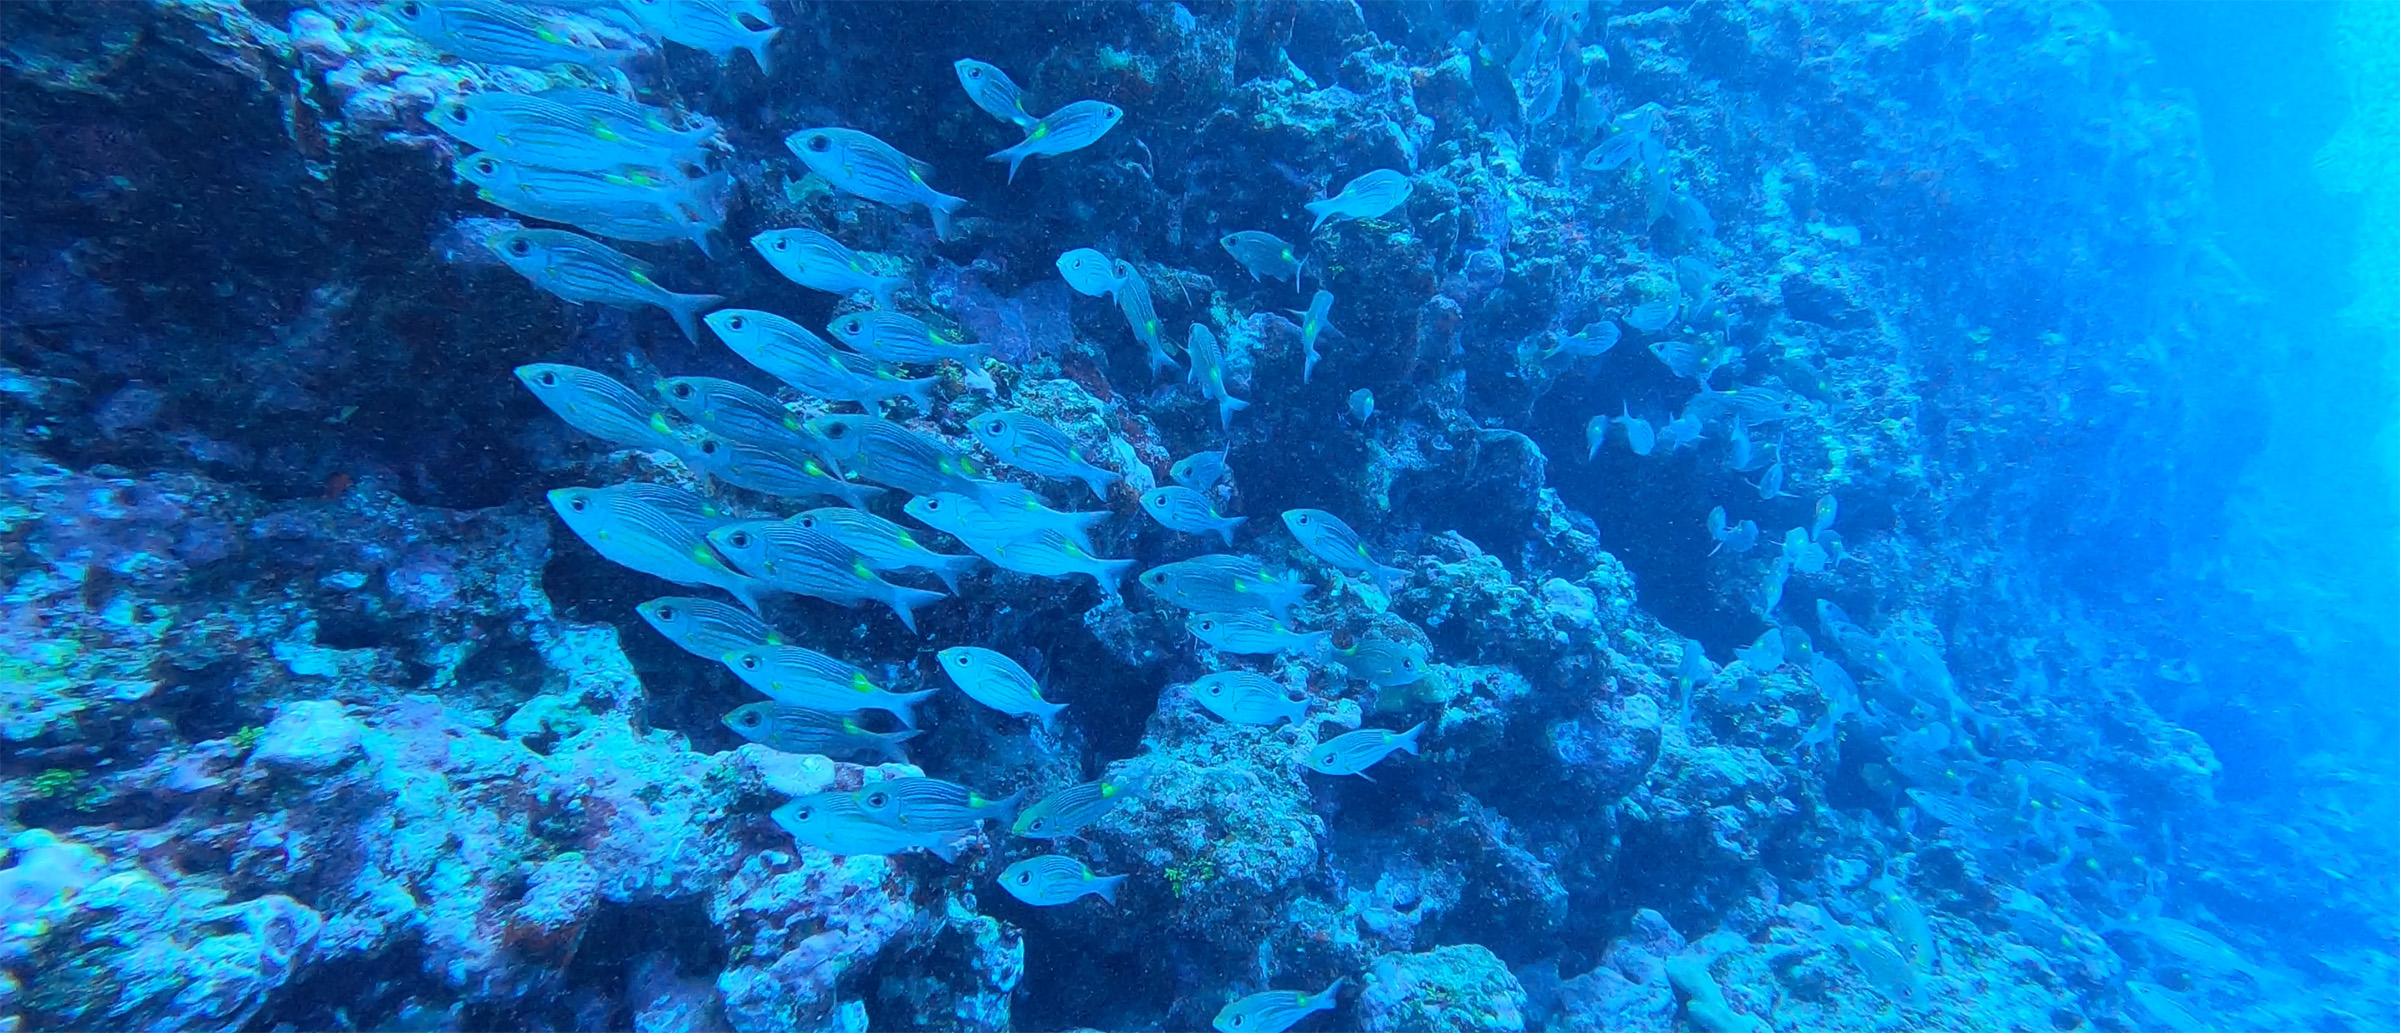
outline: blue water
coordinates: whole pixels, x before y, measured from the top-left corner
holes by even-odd
[[[201,0],[0,7],[0,1030],[61,1029],[2400,1030],[2400,7],[2368,4],[829,4],[758,0]]]

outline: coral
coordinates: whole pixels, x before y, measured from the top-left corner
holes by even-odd
[[[1356,1004],[1361,1029],[1376,1031],[1417,1030],[1442,1031],[1523,1031],[1525,992],[1516,979],[1490,950],[1476,944],[1459,944],[1419,954],[1387,954],[1372,962]]]

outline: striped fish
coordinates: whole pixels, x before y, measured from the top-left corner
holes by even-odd
[[[754,613],[759,611],[756,594],[764,586],[731,567],[709,546],[708,532],[727,521],[705,499],[670,487],[635,482],[603,488],[566,487],[548,492],[549,501],[565,524],[605,559],[631,569],[681,584],[714,586],[729,592]]]
[[[844,414],[819,417],[805,424],[812,433],[825,441],[845,467],[864,479],[919,496],[952,493],[983,497],[990,482],[975,479],[984,472],[974,461],[937,440],[921,435],[899,424],[873,416]]]
[[[527,217],[572,225],[602,237],[643,242],[690,239],[713,258],[716,250],[711,236],[723,220],[721,197],[731,178],[721,172],[694,179],[655,169],[624,169],[603,173],[546,169],[511,161],[486,152],[460,157],[452,166],[460,177],[478,186],[480,198]]]
[[[522,164],[558,170],[602,172],[628,166],[665,168],[681,161],[700,165],[706,154],[700,143],[715,131],[649,132],[630,137],[581,109],[543,96],[490,91],[466,94],[435,104],[425,117],[430,124],[481,151]]]
[[[833,498],[853,507],[862,507],[884,489],[847,481],[801,450],[762,445],[703,430],[689,450],[689,464],[698,471],[735,486],[773,496],[792,499]]]
[[[659,408],[625,385],[595,371],[565,364],[537,363],[517,367],[514,374],[542,403],[575,429],[616,444],[688,455],[693,447],[675,433]]]
[[[1334,298],[1330,291],[1319,289],[1312,297],[1310,305],[1306,311],[1286,310],[1298,318],[1304,352],[1303,384],[1307,383],[1313,375],[1313,370],[1322,357],[1315,346],[1323,331],[1332,330],[1339,335],[1339,330],[1331,326],[1328,317]]]
[[[693,422],[722,436],[771,447],[795,447],[814,451],[804,431],[802,420],[776,399],[737,382],[707,377],[677,377],[661,380],[656,387],[668,406]]]
[[[494,234],[486,244],[504,263],[542,289],[572,303],[597,303],[620,307],[654,305],[667,311],[688,339],[697,342],[697,320],[701,312],[722,304],[725,298],[714,294],[678,294],[655,283],[652,266],[580,235],[559,230],[521,229]]]
[[[1333,197],[1307,203],[1304,207],[1315,219],[1311,229],[1311,234],[1327,220],[1368,219],[1380,217],[1407,200],[1412,191],[1412,185],[1406,174],[1390,169],[1379,169],[1364,174],[1350,181]]]
[[[738,707],[723,716],[722,723],[746,739],[783,753],[816,754],[839,760],[855,760],[865,755],[900,763],[909,762],[901,744],[923,733],[912,728],[888,733],[871,731],[861,726],[854,716],[768,702],[757,702]]]
[[[1078,248],[1062,254],[1055,264],[1062,276],[1072,289],[1088,297],[1100,297],[1114,295],[1121,282],[1115,270],[1116,262],[1093,248]]]
[[[580,65],[598,70],[614,67],[635,55],[629,51],[607,49],[595,39],[574,37],[559,24],[536,16],[518,5],[497,0],[389,0],[380,11],[406,31],[441,52],[470,61],[538,68],[559,64]]]
[[[1276,655],[1289,652],[1322,654],[1328,646],[1332,633],[1324,631],[1304,633],[1292,631],[1269,614],[1260,611],[1238,610],[1215,613],[1198,613],[1187,619],[1187,630],[1212,648],[1222,652],[1249,655]]]
[[[1062,578],[1070,574],[1082,574],[1092,578],[1109,598],[1119,597],[1119,583],[1125,571],[1132,567],[1133,560],[1113,560],[1093,556],[1089,551],[1060,531],[1047,529],[1024,537],[996,543],[966,541],[970,548],[1003,569],[1041,577]]]
[[[712,118],[653,106],[602,91],[575,87],[558,87],[534,95],[540,99],[572,109],[587,122],[600,139],[675,155],[677,159],[700,165],[707,154],[707,144],[720,136],[721,128]]]
[[[1231,414],[1249,407],[1249,402],[1231,396],[1224,380],[1224,357],[1217,338],[1206,325],[1195,323],[1190,326],[1187,339],[1187,353],[1192,361],[1186,380],[1197,382],[1205,395],[1218,401],[1221,428],[1229,432]]]
[[[720,662],[727,651],[736,649],[782,644],[782,637],[756,616],[716,601],[697,597],[668,596],[647,601],[637,606],[637,611],[651,627],[677,646],[694,655],[713,662]]]
[[[854,713],[864,710],[880,710],[894,715],[905,727],[916,728],[913,711],[914,704],[934,694],[934,689],[895,694],[877,685],[863,670],[836,658],[803,647],[787,645],[765,645],[727,651],[720,659],[745,684],[780,704],[837,713]]]
[[[1338,978],[1324,990],[1315,994],[1291,990],[1271,990],[1253,994],[1227,1004],[1212,1021],[1213,1028],[1221,1033],[1283,1033],[1311,1013],[1336,1007],[1338,991],[1348,983],[1345,977]]]
[[[874,310],[837,317],[827,330],[853,351],[881,362],[894,363],[929,363],[948,360],[970,363],[989,349],[984,344],[952,342],[918,318],[898,312]]]
[[[781,275],[802,287],[844,295],[863,290],[872,293],[877,308],[888,309],[893,305],[893,291],[909,282],[901,277],[877,276],[859,254],[825,234],[806,228],[772,229],[755,235],[751,241],[754,249]]]
[[[921,832],[902,829],[881,822],[864,813],[848,792],[834,791],[796,798],[773,810],[769,816],[799,844],[841,856],[894,854],[921,848],[949,862],[957,859],[956,831]]]
[[[987,160],[1004,162],[1009,166],[1008,179],[1011,183],[1021,164],[1026,158],[1036,156],[1055,156],[1084,148],[1096,143],[1122,120],[1125,111],[1115,105],[1095,100],[1084,100],[1071,103],[1043,117],[1030,127],[1024,140],[1018,144],[989,155]]]
[[[1152,375],[1176,365],[1176,359],[1161,335],[1162,325],[1156,312],[1152,295],[1147,283],[1130,263],[1120,260],[1112,267],[1118,281],[1115,295],[1119,306],[1137,340],[1146,346]]]
[[[806,595],[849,607],[872,601],[888,605],[911,632],[916,631],[913,608],[945,597],[938,593],[896,586],[882,580],[855,552],[831,538],[787,521],[752,521],[721,526],[709,532],[706,540],[738,570],[757,579],[765,587]]]
[[[1225,517],[1217,514],[1207,498],[1191,489],[1178,486],[1167,486],[1144,493],[1140,498],[1142,508],[1163,526],[1176,531],[1193,534],[1219,533],[1229,548],[1233,544],[1234,532],[1248,518],[1244,517]]]
[[[1043,476],[1080,479],[1104,502],[1110,487],[1121,478],[1118,473],[1093,465],[1063,431],[1027,413],[999,410],[979,416],[969,426],[974,437],[1006,463]]]
[[[903,509],[924,524],[952,535],[971,545],[979,542],[992,545],[1029,537],[1053,529],[1087,550],[1091,547],[1089,528],[1113,515],[1107,512],[1059,512],[1043,506],[1038,497],[1016,485],[1002,484],[993,486],[982,499],[948,492],[910,499]]]
[[[731,350],[749,363],[808,396],[857,402],[871,409],[883,399],[909,397],[921,411],[932,411],[932,389],[939,378],[903,379],[875,369],[860,372],[847,365],[841,352],[801,325],[773,313],[744,309],[724,309],[708,314],[703,320]]]
[[[954,70],[971,101],[988,114],[1030,131],[1040,120],[1025,109],[1021,89],[1000,69],[993,65],[973,59],[962,58],[954,62]]]
[[[937,655],[942,669],[961,690],[976,701],[1008,715],[1036,717],[1046,730],[1054,729],[1056,716],[1067,706],[1042,699],[1039,683],[1031,673],[1005,654],[979,647],[960,646],[944,649]]]
[[[865,784],[851,794],[865,814],[889,825],[919,831],[972,829],[985,820],[1008,821],[1025,795],[1021,792],[999,800],[985,798],[966,787],[935,778],[917,776],[892,778]]]
[[[1385,729],[1362,729],[1339,736],[1310,749],[1304,756],[1304,763],[1313,770],[1330,775],[1356,775],[1366,777],[1364,772],[1394,752],[1404,750],[1414,755],[1419,752],[1418,739],[1426,724],[1420,723],[1404,732],[1395,733]]]
[[[1147,777],[1123,772],[1095,781],[1073,785],[1055,792],[1021,812],[1012,826],[1013,833],[1030,838],[1056,838],[1074,835],[1124,803],[1141,795]]]
[[[1114,904],[1119,885],[1127,879],[1127,875],[1097,876],[1081,860],[1063,855],[1050,854],[1020,860],[1008,866],[999,877],[999,884],[1013,896],[1027,904],[1037,906],[1054,906],[1068,903],[1087,895],[1097,895]]]
[[[629,0],[623,5],[646,34],[709,53],[722,62],[738,49],[750,52],[763,74],[772,75],[768,45],[780,31],[771,18],[772,12],[765,4],[741,0]],[[754,29],[741,20],[745,16],[760,22],[763,27]]]
[[[872,135],[851,129],[824,127],[797,131],[786,138],[787,147],[811,169],[839,190],[901,209],[922,204],[931,216],[938,239],[948,240],[952,234],[952,214],[965,203],[964,199],[938,192],[927,184],[919,170],[924,166]]]
[[[1356,531],[1331,513],[1312,509],[1287,510],[1282,516],[1283,522],[1300,544],[1312,554],[1345,573],[1371,577],[1388,590],[1406,575],[1406,571],[1376,563],[1371,557]]]
[[[1143,586],[1164,600],[1191,611],[1206,613],[1262,610],[1274,614],[1279,621],[1289,622],[1291,608],[1304,600],[1313,587],[1290,571],[1280,577],[1271,574],[1258,558],[1233,554],[1212,554],[1149,568],[1138,579]]]
[[[1305,718],[1310,703],[1304,693],[1296,699],[1278,682],[1256,672],[1234,670],[1210,673],[1194,681],[1190,689],[1194,699],[1211,712],[1233,724],[1275,726],[1287,720],[1297,725]]]
[[[918,542],[907,528],[860,509],[823,508],[805,511],[791,519],[804,528],[820,532],[857,552],[876,571],[924,570],[935,574],[954,595],[958,590],[958,577],[981,562],[977,557],[937,553]]]

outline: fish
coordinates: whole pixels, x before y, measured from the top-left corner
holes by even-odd
[[[1682,412],[1659,429],[1657,438],[1671,453],[1696,443],[1705,436],[1705,423],[1702,415],[1695,406],[1687,405]]]
[[[677,377],[661,380],[656,387],[668,406],[693,423],[727,437],[765,446],[798,448],[815,454],[822,446],[806,437],[803,421],[776,399],[737,382],[707,377]]]
[[[1247,517],[1225,517],[1217,514],[1206,496],[1180,485],[1153,489],[1140,497],[1141,507],[1163,526],[1176,531],[1193,534],[1215,533],[1220,534],[1229,548],[1233,543],[1235,530],[1246,521]]]
[[[1024,797],[1023,790],[1004,799],[989,799],[963,786],[935,778],[909,776],[868,782],[850,794],[868,816],[895,827],[920,831],[967,831],[987,820],[1008,821]]]
[[[1724,506],[1713,508],[1708,518],[1711,537],[1717,541],[1717,546],[1711,550],[1710,555],[1714,555],[1718,550],[1729,548],[1738,553],[1746,552],[1755,545],[1760,530],[1754,520],[1743,520],[1739,526],[1727,524]]]
[[[538,287],[572,303],[596,303],[625,308],[651,304],[667,311],[688,339],[697,342],[697,321],[700,313],[724,303],[724,296],[703,293],[685,294],[669,291],[654,281],[652,266],[578,234],[558,230],[522,229],[495,234],[485,243],[504,263]]]
[[[1304,207],[1315,219],[1311,228],[1312,234],[1328,220],[1374,219],[1381,216],[1407,201],[1413,186],[1405,174],[1392,169],[1379,169],[1354,178],[1333,197],[1307,203]]]
[[[881,362],[894,363],[929,363],[947,360],[970,363],[987,351],[987,346],[971,342],[960,343],[946,337],[921,320],[903,313],[871,309],[838,317],[828,327],[828,332],[853,351]]]
[[[972,699],[1004,714],[1035,717],[1046,730],[1055,731],[1055,717],[1068,705],[1044,701],[1036,678],[1010,657],[989,649],[967,646],[942,649],[937,655],[941,667],[958,687]]]
[[[1413,755],[1419,754],[1418,739],[1426,725],[1422,722],[1404,732],[1395,733],[1385,729],[1368,728],[1350,732],[1311,748],[1304,756],[1306,766],[1320,773],[1337,776],[1360,775],[1393,752],[1404,750]]]
[[[885,489],[849,482],[798,447],[769,446],[703,431],[693,447],[694,468],[728,484],[780,498],[800,499],[824,497],[837,499],[852,507],[863,507]]]
[[[1675,322],[1680,302],[1675,296],[1670,295],[1633,306],[1622,315],[1624,324],[1646,334],[1654,334],[1665,330]],[[1654,342],[1649,348],[1679,376],[1689,377],[1696,376],[1697,351],[1688,341]],[[1670,360],[1660,352],[1661,348],[1679,346],[1690,358],[1685,361]]]
[[[937,553],[918,542],[908,528],[858,508],[823,508],[804,511],[790,519],[803,528],[819,532],[853,550],[871,568],[880,572],[918,570],[934,573],[954,595],[958,590],[958,578],[981,562],[977,557]]]
[[[1822,535],[1829,530],[1837,518],[1839,509],[1838,499],[1833,494],[1825,494],[1816,501],[1813,518],[1810,527],[1810,536],[1814,538]]]
[[[1008,182],[1013,183],[1013,179],[1023,161],[1030,156],[1053,157],[1087,147],[1097,142],[1119,123],[1125,114],[1122,108],[1104,101],[1084,100],[1071,103],[1043,117],[1030,127],[1024,141],[987,156],[987,160],[1004,162],[1009,166]]]
[[[564,523],[605,559],[624,567],[681,584],[713,586],[730,593],[754,614],[761,612],[755,595],[763,586],[731,566],[708,545],[707,532],[726,521],[701,497],[669,487],[635,482],[602,488],[570,487],[551,490],[546,496]]]
[[[1083,574],[1094,579],[1107,597],[1119,597],[1119,581],[1135,562],[1129,559],[1118,560],[1096,557],[1076,541],[1058,530],[1046,529],[1024,537],[996,543],[968,541],[970,547],[1001,568],[1036,576],[1062,578],[1070,574]]]
[[[838,190],[901,209],[920,204],[928,210],[938,239],[947,240],[952,236],[954,213],[965,204],[965,199],[941,193],[927,184],[919,168],[928,168],[879,139],[864,132],[844,128],[824,127],[800,130],[786,137],[786,145],[809,169],[826,179]]]
[[[1330,291],[1319,289],[1312,297],[1309,308],[1305,311],[1286,310],[1298,318],[1304,352],[1303,382],[1307,384],[1322,356],[1315,347],[1321,333],[1330,329],[1338,335],[1340,331],[1332,326],[1327,318],[1334,300]]]
[[[1921,812],[1945,824],[1955,826],[1965,831],[1980,831],[1989,815],[1989,809],[1981,803],[1963,795],[1947,796],[1923,789],[1911,787],[1904,792]]]
[[[1663,124],[1664,109],[1651,102],[1615,119],[1616,133],[1584,157],[1580,166],[1589,171],[1609,171],[1635,160],[1655,173],[1663,165],[1666,154],[1665,144],[1656,135]]]
[[[750,238],[754,250],[778,273],[799,286],[845,296],[861,290],[870,292],[878,309],[892,308],[894,291],[910,282],[905,277],[877,275],[860,254],[825,234],[812,229],[796,227],[763,231]]]
[[[1611,419],[1603,414],[1596,414],[1587,420],[1585,428],[1585,439],[1587,447],[1587,460],[1595,458],[1605,443]]]
[[[405,31],[445,54],[480,63],[495,63],[537,69],[561,63],[597,69],[613,68],[632,57],[631,52],[603,48],[597,41],[573,39],[558,26],[515,4],[490,0],[391,0],[379,10]]]
[[[1335,647],[1332,658],[1354,677],[1385,688],[1412,684],[1423,679],[1429,673],[1425,646],[1412,642],[1401,642],[1378,635],[1368,635],[1360,638],[1348,647]]]
[[[953,63],[953,68],[962,86],[972,102],[988,114],[1026,130],[1032,130],[1040,120],[1027,111],[1022,100],[1022,91],[1002,70],[988,63],[963,57]]]
[[[1628,403],[1621,403],[1621,414],[1614,421],[1624,428],[1629,448],[1638,456],[1650,456],[1656,447],[1656,431],[1647,420],[1631,417]]]
[[[1143,586],[1163,600],[1193,612],[1265,610],[1288,624],[1291,609],[1305,598],[1314,587],[1301,580],[1295,571],[1279,577],[1271,575],[1260,560],[1243,555],[1213,554],[1153,567],[1143,572],[1138,579]]]
[[[1147,282],[1130,263],[1120,260],[1111,265],[1118,282],[1114,297],[1133,334],[1148,350],[1148,361],[1153,377],[1162,369],[1172,368],[1176,363],[1160,334],[1162,326],[1155,309],[1154,300]]]
[[[1204,675],[1191,684],[1192,697],[1213,714],[1235,724],[1273,727],[1287,720],[1295,724],[1303,723],[1310,703],[1304,693],[1296,698],[1277,681],[1255,672],[1231,670]]]
[[[1771,500],[1789,495],[1784,490],[1785,469],[1783,461],[1779,458],[1769,465],[1759,481],[1754,484],[1762,500]]]
[[[773,74],[767,46],[781,30],[770,18],[771,10],[762,3],[736,3],[725,0],[625,0],[623,6],[647,34],[705,52],[722,61],[738,50],[749,51],[763,76]],[[755,30],[740,19],[745,15],[765,25]]]
[[[662,410],[623,384],[596,371],[564,364],[538,363],[518,366],[513,373],[543,404],[576,430],[618,445],[687,455],[690,445],[673,431]]]
[[[1127,875],[1097,876],[1080,859],[1052,854],[1023,859],[1011,864],[1001,874],[998,881],[1002,888],[1023,902],[1035,906],[1054,906],[1066,904],[1087,895],[1096,895],[1114,904],[1119,885],[1127,879]]]
[[[649,243],[689,238],[713,258],[717,250],[712,236],[722,223],[721,199],[731,179],[723,172],[692,178],[656,169],[621,169],[610,172],[582,172],[540,168],[481,152],[459,158],[451,167],[463,179],[478,186],[478,197],[529,218],[569,224],[598,236]]]
[[[1708,390],[1695,397],[1695,401],[1705,401],[1713,410],[1733,412],[1753,424],[1774,423],[1803,413],[1808,409],[1805,401],[1795,395],[1767,386],[1738,384],[1724,390]]]
[[[1195,636],[1217,651],[1246,655],[1276,655],[1295,652],[1321,655],[1327,649],[1332,633],[1323,631],[1303,633],[1292,631],[1267,613],[1250,609],[1214,613],[1199,613],[1187,618],[1186,627]]]
[[[982,499],[953,493],[938,493],[911,499],[904,508],[907,513],[928,526],[945,532],[973,546],[978,543],[988,546],[1031,537],[1045,531],[1057,531],[1084,548],[1090,548],[1089,528],[1112,515],[1106,512],[1077,513],[1049,510],[1027,491],[998,488]]]
[[[1119,773],[1091,782],[1076,784],[1053,793],[1019,813],[1012,827],[1015,834],[1029,838],[1060,838],[1074,835],[1127,801],[1139,797],[1144,787],[1146,776]]]
[[[866,755],[900,763],[909,762],[901,744],[922,734],[917,728],[893,732],[875,732],[860,726],[853,716],[770,702],[755,702],[738,707],[724,715],[721,723],[747,740],[783,753],[816,754],[839,760],[852,760]]]
[[[895,586],[884,581],[852,550],[829,537],[785,521],[749,521],[722,526],[708,533],[707,541],[737,569],[767,586],[852,607],[871,600],[887,605],[911,632],[916,631],[913,608],[945,598],[939,593]]]
[[[430,125],[482,151],[526,165],[570,171],[605,172],[628,166],[664,168],[679,163],[697,164],[706,156],[700,142],[717,131],[711,125],[705,134],[691,130],[627,136],[580,109],[542,95],[485,91],[458,95],[434,104],[424,117]]]
[[[1361,388],[1352,392],[1349,397],[1349,408],[1354,417],[1362,424],[1370,421],[1374,408],[1374,396],[1369,389]]]
[[[1232,397],[1224,381],[1224,357],[1216,337],[1204,324],[1195,323],[1190,326],[1187,337],[1187,354],[1191,357],[1192,365],[1187,378],[1200,384],[1205,395],[1218,401],[1221,428],[1229,432],[1231,414],[1249,407],[1249,401]]]
[[[1296,255],[1292,244],[1275,235],[1260,231],[1239,231],[1224,235],[1218,243],[1257,281],[1267,279],[1290,280],[1296,289],[1304,260]]]
[[[882,400],[906,397],[921,411],[933,411],[933,388],[939,378],[906,379],[882,373],[859,373],[850,368],[836,348],[801,325],[776,314],[750,309],[721,309],[704,317],[704,322],[739,357],[805,395],[858,402],[871,410]]]
[[[1171,479],[1178,484],[1196,491],[1206,493],[1225,477],[1229,470],[1227,464],[1227,453],[1223,451],[1207,451],[1194,454],[1172,464],[1169,471]]]
[[[914,704],[935,694],[933,689],[898,694],[881,688],[860,668],[823,653],[793,645],[764,645],[727,651],[720,659],[740,680],[777,703],[836,713],[854,713],[864,710],[879,710],[892,714],[905,727],[915,729]]]
[[[1062,254],[1055,265],[1069,286],[1080,294],[1090,297],[1113,296],[1123,282],[1116,271],[1117,262],[1098,250],[1089,248],[1078,248]]]
[[[1345,573],[1370,577],[1387,590],[1406,576],[1406,571],[1374,562],[1356,531],[1327,511],[1310,509],[1294,509],[1283,512],[1282,519],[1287,528],[1308,552]]]
[[[653,599],[637,605],[636,610],[658,633],[689,653],[712,662],[720,662],[729,650],[783,644],[782,636],[752,614],[713,600],[695,597],[668,596]]]
[[[977,479],[984,471],[977,463],[942,442],[917,433],[890,421],[867,415],[827,415],[808,421],[805,426],[835,449],[842,464],[862,478],[918,496],[951,493],[980,497],[986,493],[988,482]]]
[[[1015,411],[993,411],[974,418],[969,429],[977,440],[1006,463],[1046,477],[1080,479],[1105,503],[1110,487],[1122,478],[1120,474],[1094,465],[1064,432],[1032,415]]]
[[[863,811],[849,793],[834,791],[795,798],[772,811],[770,817],[799,843],[841,856],[901,853],[913,849],[923,849],[953,863],[958,853],[953,844],[960,834],[952,829],[928,832],[896,828],[874,819]]]
[[[1821,573],[1829,559],[1825,550],[1810,540],[1806,528],[1796,526],[1789,529],[1781,544],[1782,556],[1794,571],[1805,574]]]
[[[1771,623],[1752,645],[1736,650],[1736,654],[1753,672],[1762,673],[1773,671],[1782,665],[1785,653],[1785,641],[1782,627]]]
[[[700,165],[709,154],[709,144],[721,137],[721,125],[708,117],[649,105],[599,90],[574,87],[555,87],[530,96],[569,109],[601,140],[667,156],[673,161]],[[475,96],[493,97],[505,94],[486,93]]]
[[[1725,464],[1727,468],[1737,472],[1746,472],[1758,467],[1762,458],[1757,452],[1745,418],[1737,414],[1733,419],[1729,437],[1729,454]]]
[[[1576,334],[1558,336],[1556,345],[1541,356],[1544,360],[1561,355],[1576,358],[1590,358],[1605,355],[1619,343],[1622,335],[1619,326],[1612,320],[1602,320],[1588,324]]]
[[[1212,1021],[1212,1027],[1220,1033],[1283,1033],[1311,1013],[1335,1008],[1339,990],[1347,984],[1347,977],[1337,979],[1324,990],[1315,994],[1288,990],[1271,990],[1249,995],[1224,1006]]]

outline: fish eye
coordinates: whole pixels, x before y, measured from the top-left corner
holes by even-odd
[[[755,712],[751,712],[742,716],[742,723],[748,727],[756,727],[762,719],[760,715]]]
[[[839,439],[847,434],[847,424],[835,423],[829,426],[825,432],[825,436],[832,439]],[[928,503],[929,507],[937,503]]]
[[[750,536],[745,532],[737,532],[729,536],[729,542],[737,548],[747,548],[750,543]]]
[[[520,238],[511,242],[510,247],[511,253],[521,256],[529,254],[531,250],[530,242]]]
[[[455,104],[451,106],[449,115],[453,121],[464,122],[468,120],[468,110],[461,104]]]
[[[829,150],[831,143],[829,136],[822,134],[814,134],[806,141],[809,149],[820,153]]]
[[[670,388],[671,394],[680,399],[689,399],[692,394],[692,386],[687,383],[676,383]]]
[[[556,386],[558,382],[558,378],[555,372],[549,371],[543,371],[537,378],[542,385],[546,387],[552,387]]]
[[[803,808],[796,812],[796,817],[802,821],[806,821],[811,819],[813,815],[813,807]]]
[[[953,660],[954,664],[963,667],[971,664],[971,657],[963,654],[956,656]]]
[[[743,316],[736,315],[728,317],[727,322],[727,328],[738,331],[744,329],[746,322]]]
[[[714,439],[707,439],[702,442],[700,446],[701,450],[704,454],[713,455],[719,451],[720,443]]]
[[[1047,822],[1045,818],[1037,818],[1028,824],[1028,829],[1032,831],[1038,831],[1046,827]]]
[[[401,5],[400,11],[405,17],[413,19],[421,15],[422,7],[412,0]]]
[[[870,807],[879,808],[885,806],[889,800],[888,794],[881,792],[876,792],[866,798],[865,803]]]
[[[859,333],[862,329],[862,321],[854,317],[845,323],[846,331],[853,334]]]
[[[569,504],[571,509],[577,512],[583,512],[587,507],[587,501],[582,498],[575,498]]]
[[[1231,1024],[1238,1028],[1245,1025],[1247,1016],[1238,1014],[1231,1018]]]
[[[1299,523],[1304,525],[1309,523],[1311,519],[1309,516],[1304,515],[1298,518]]]
[[[1031,872],[1023,872],[1018,875],[1017,881],[1019,885],[1030,885],[1030,880]]]
[[[811,516],[802,516],[799,521],[802,527],[813,529],[817,524],[818,518]]]
[[[1004,432],[1006,429],[1006,422],[998,420],[993,420],[987,426],[990,433],[997,434]]]
[[[1221,695],[1221,686],[1216,685],[1212,685],[1207,688],[1207,692],[1211,697]]]
[[[738,661],[745,670],[755,670],[759,665],[759,658],[754,654],[745,654]]]
[[[662,621],[672,622],[676,619],[677,611],[672,607],[658,607],[655,611],[655,615]]]
[[[1212,631],[1215,627],[1215,622],[1211,621],[1202,621],[1199,627],[1201,631]]]
[[[496,173],[498,165],[490,159],[482,159],[477,162],[477,166],[478,170],[486,174],[492,174]]]
[[[788,240],[781,238],[777,238],[772,245],[776,251],[784,251],[788,249]]]
[[[970,67],[966,73],[969,78],[976,79],[980,79],[983,73],[981,69]]]
[[[941,507],[941,502],[938,500],[926,500],[925,507],[928,512],[938,511]]]

